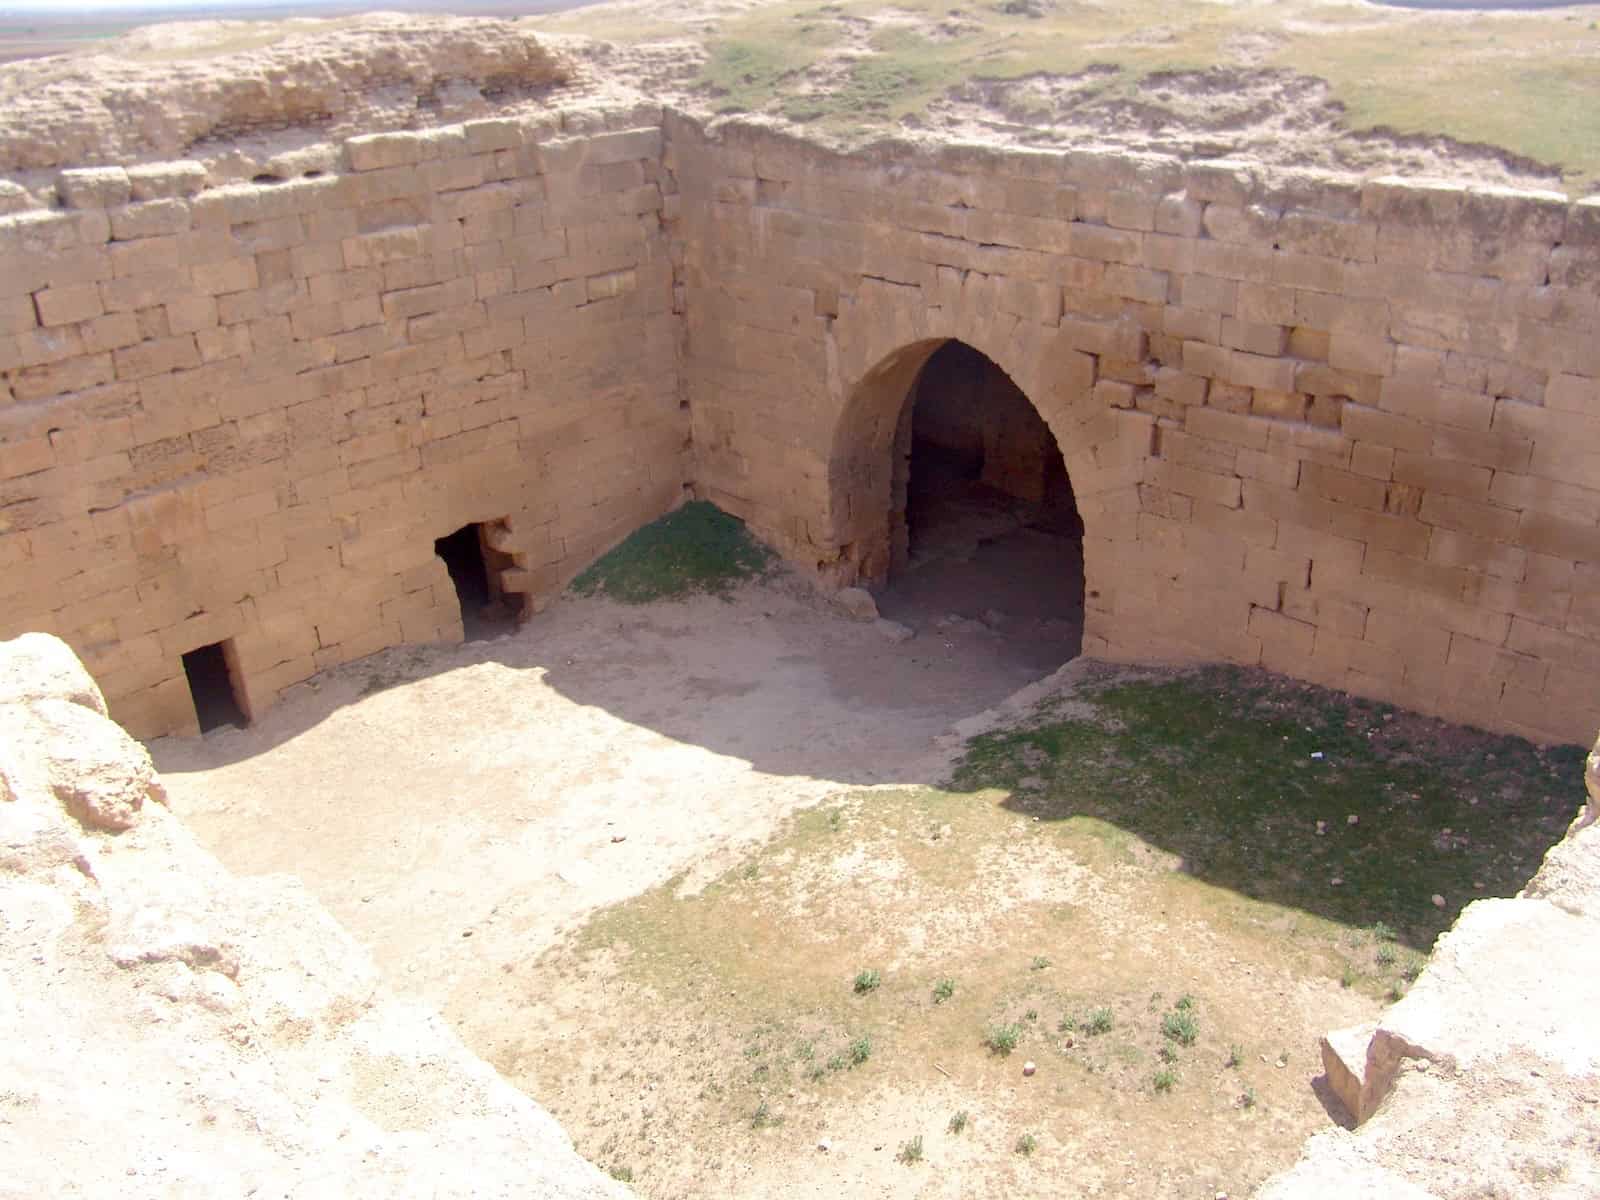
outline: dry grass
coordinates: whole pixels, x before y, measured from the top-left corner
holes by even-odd
[[[1154,73],[1212,68],[1284,69],[1324,79],[1347,111],[1349,128],[1490,144],[1527,159],[1561,167],[1567,187],[1581,191],[1600,184],[1600,125],[1591,118],[1600,102],[1600,6],[1522,12],[1429,11],[1301,0],[1278,3],[1199,3],[1181,6],[1142,0],[1114,4],[1072,0],[1006,0],[956,8],[932,0],[815,2],[780,0],[719,13],[688,7],[675,34],[704,37],[712,51],[701,82],[712,106],[726,112],[774,112],[810,122],[823,132],[858,137],[925,109],[930,101],[971,78],[1011,79],[1041,72],[1067,76],[1096,64],[1118,68],[1100,86],[1129,93]],[[601,6],[546,19],[554,27],[628,42],[663,37],[669,28],[658,10]]]

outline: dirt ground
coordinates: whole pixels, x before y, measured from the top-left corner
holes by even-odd
[[[438,1007],[466,1041],[560,1118],[585,1154],[654,1196],[1217,1194],[1289,1163],[1304,1135],[1330,1120],[1312,1090],[1317,1034],[1375,1013],[1377,1001],[1262,946],[1259,923],[1207,907],[1216,888],[1174,874],[1171,856],[1040,841],[1028,817],[919,786],[945,779],[960,741],[950,730],[1048,672],[1053,645],[1079,636],[1070,611],[1005,613],[981,582],[1002,566],[1056,550],[1039,530],[988,530],[946,549],[943,577],[910,571],[882,603],[918,633],[904,643],[842,616],[800,581],[782,573],[733,594],[637,607],[569,597],[512,635],[464,646],[394,649],[303,684],[254,727],[151,746],[178,813],[236,873],[293,872],[370,949],[393,985]],[[1181,1065],[1178,1107],[1152,1091],[1163,1016],[1183,994],[1198,1000],[1204,1037]],[[1009,1058],[979,1047],[981,1029],[1015,1022],[1025,1035]],[[1116,1030],[1102,1037],[1065,1032],[1103,1006],[1115,1013]],[[860,968],[882,969],[884,985],[859,1005],[849,979]],[[945,970],[961,976],[955,999],[936,1005],[931,990]],[[900,1161],[915,1136],[926,1137],[925,1162]],[[864,1035],[873,1043],[869,1062],[845,1065]],[[946,1124],[960,1110],[971,1122],[959,1137]],[[1036,1155],[1015,1152],[1023,1133],[1036,1139]],[[1037,1080],[1020,1075],[1023,1059],[1040,1060]],[[1146,925],[1148,902],[1171,912]]]
[[[972,620],[895,644],[870,624],[846,620],[797,580],[782,576],[723,600],[707,596],[631,609],[602,599],[567,598],[511,636],[457,647],[398,648],[323,675],[297,688],[253,728],[219,730],[202,740],[164,739],[151,745],[179,813],[236,872],[299,874],[340,921],[370,946],[390,977],[470,1029],[484,978],[539,954],[593,912],[691,869],[706,880],[768,837],[789,813],[848,787],[937,779],[950,758],[934,741],[956,721],[995,704],[1042,674],[1036,649]]]

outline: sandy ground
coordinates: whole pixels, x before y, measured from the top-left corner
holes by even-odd
[[[649,1197],[866,1195],[931,1196],[1039,1194],[1153,1197],[1203,1185],[1206,1196],[1264,1176],[1328,1119],[1308,1087],[1315,1033],[1368,1015],[1372,1002],[1258,953],[1257,936],[1216,931],[1205,913],[1187,914],[1153,943],[1140,936],[1147,897],[1172,886],[1171,864],[1149,863],[1106,890],[1071,856],[1048,848],[1025,817],[966,835],[962,821],[990,821],[981,805],[958,817],[950,852],[972,859],[982,894],[906,891],[903,792],[884,790],[870,815],[861,811],[861,786],[940,782],[951,760],[953,724],[998,704],[1054,667],[1052,647],[1078,638],[1069,584],[1062,605],[1003,612],[1006,577],[1037,580],[1030,558],[1061,555],[1059,541],[1032,529],[985,530],[971,542],[956,534],[882,597],[883,610],[918,629],[906,642],[843,616],[799,579],[782,573],[733,594],[634,608],[568,597],[512,635],[462,646],[395,649],[325,674],[298,688],[253,728],[153,744],[175,811],[238,874],[293,872],[372,953],[392,986],[438,1007],[467,1043],[559,1116],[592,1162],[634,1166]],[[1111,999],[1134,1025],[1155,1027],[1143,1000],[1161,988],[1201,994],[1213,1045],[1184,1069],[1194,1126],[1174,1131],[1148,1094],[1150,1044],[1126,1059],[1039,1043],[1026,1052],[1049,1060],[1038,1089],[1021,1089],[1016,1066],[968,1046],[979,1015],[954,1005],[929,1025],[922,974],[947,968],[965,954],[964,981],[993,980],[995,1017],[1036,1003],[1051,1029],[1060,1009]],[[682,876],[674,895],[692,894],[763,854],[760,879],[789,878],[776,916],[736,898],[728,936],[773,937],[769,993],[673,997],[676,982],[631,983],[585,931],[597,913]],[[795,1038],[816,1037],[819,1063],[854,1032],[837,1014],[763,1027],[763,1006],[782,1011],[788,972],[871,951],[910,988],[875,1029],[882,1067],[773,1089],[777,1127],[757,1137],[747,1112],[759,1094],[738,1082],[750,1037],[766,1037],[779,1075]],[[819,875],[773,839],[793,812],[832,798],[845,805],[848,852]],[[1067,960],[1079,936],[1102,947],[1040,991],[985,958],[995,928]],[[927,1134],[929,1164],[913,1171],[895,1158],[906,1138]],[[1035,1121],[1043,1152],[1033,1161],[1012,1152],[1016,1131]],[[1250,1047],[1249,1077],[1219,1065],[1230,1039]],[[1256,1064],[1255,1052],[1292,1046],[1294,1071]],[[955,1138],[943,1126],[955,1109],[971,1109],[975,1132]],[[1219,968],[1259,1006],[1243,1012],[1217,981]],[[1237,1106],[1244,1081],[1262,1088],[1259,1114]]]
[[[922,630],[910,641],[894,643],[871,625],[843,618],[799,581],[782,575],[724,600],[708,597],[631,609],[598,599],[565,599],[511,636],[458,647],[400,648],[339,669],[300,686],[250,730],[222,729],[200,740],[163,739],[150,747],[178,811],[213,851],[238,873],[293,872],[365,944],[394,983],[470,1026],[484,978],[539,954],[599,907],[633,896],[689,868],[707,880],[771,833],[788,813],[847,787],[938,779],[948,758],[933,741],[958,719],[985,709],[1042,674],[1037,647],[982,626]]]

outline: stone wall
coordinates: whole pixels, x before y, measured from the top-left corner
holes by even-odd
[[[1600,415],[1600,202],[1392,180],[1258,179],[1246,165],[1109,154],[883,146],[847,157],[768,131],[735,127],[710,140],[688,122],[669,118],[668,159],[682,185],[687,391],[692,399],[697,488],[831,582],[881,579],[892,560],[891,479],[896,420],[920,365],[950,337],[981,350],[1021,386],[1057,436],[1085,524],[1087,653],[1125,659],[1221,659],[1255,664],[1470,723],[1556,741],[1587,739],[1600,715]]]
[[[341,172],[283,182],[209,187],[195,162],[65,171],[56,185],[62,207],[0,218],[0,638],[32,629],[62,635],[96,674],[117,717],[140,737],[196,728],[181,655],[223,642],[246,714],[268,707],[285,685],[392,644],[461,638],[459,606],[433,540],[471,522],[491,522],[495,547],[512,556],[497,583],[535,607],[608,545],[678,502],[686,473],[669,243],[659,215],[673,185],[663,174],[659,109],[598,119],[494,120],[348,139]]]
[[[142,736],[195,728],[181,654],[226,642],[249,714],[316,670],[401,642],[460,637],[459,611],[432,540],[470,522],[490,522],[494,547],[513,556],[498,583],[535,608],[600,551],[692,490],[744,518],[792,560],[832,585],[882,579],[893,564],[895,437],[919,367],[952,337],[982,352],[1019,386],[1055,434],[1085,524],[1088,653],[1116,658],[1237,660],[1539,740],[1585,740],[1600,721],[1600,464],[1600,201],[1386,180],[1259,177],[1246,165],[1118,154],[887,145],[845,156],[766,129],[729,124],[713,137],[685,117],[652,110],[508,119],[349,138],[333,171],[277,183],[212,185],[195,162],[63,171],[56,208],[0,217],[0,635],[37,628],[65,636],[101,679],[118,716]]]

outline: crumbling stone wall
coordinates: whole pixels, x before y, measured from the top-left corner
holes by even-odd
[[[501,519],[502,588],[540,603],[606,546],[692,489],[742,517],[798,564],[835,584],[883,578],[895,560],[895,444],[916,372],[950,338],[984,353],[1021,389],[1055,436],[1084,522],[1088,653],[1117,658],[1237,660],[1544,741],[1587,739],[1600,716],[1600,364],[1600,201],[1386,180],[1260,177],[1246,165],[1119,154],[886,145],[848,156],[737,123],[710,136],[688,118],[647,110],[477,122],[348,139],[337,171],[282,183],[211,185],[193,162],[62,172],[59,209],[0,217],[0,636],[37,628],[65,636],[101,679],[117,715],[141,736],[195,727],[179,660],[188,649],[230,639],[248,712],[318,669],[400,642],[460,637],[459,613],[432,540],[469,522]]]
[[[103,685],[115,715],[140,737],[196,728],[180,656],[201,646],[230,641],[246,713],[270,706],[281,689],[322,669],[395,644],[461,638],[460,609],[433,540],[471,522],[494,522],[495,549],[511,556],[496,585],[538,603],[612,542],[677,503],[686,474],[669,245],[659,215],[673,185],[663,174],[658,110],[552,121],[485,120],[422,132],[381,133],[347,140],[342,172],[279,183],[208,187],[197,163],[66,170],[56,185],[63,207],[0,218],[0,638],[33,629],[67,638]]]
[[[1058,439],[1085,524],[1086,653],[1125,659],[1218,659],[1252,663],[1466,722],[1562,742],[1586,739],[1600,720],[1600,589],[1600,202],[1393,180],[1261,179],[1246,165],[1119,154],[885,146],[847,157],[772,132],[732,127],[711,140],[688,122],[669,119],[668,157],[682,184],[687,324],[686,389],[692,398],[698,488],[829,580],[880,579],[892,562],[891,491],[895,425],[917,370],[946,339],[959,338],[994,360],[1028,395]]]

